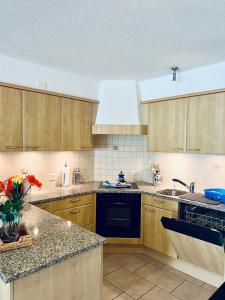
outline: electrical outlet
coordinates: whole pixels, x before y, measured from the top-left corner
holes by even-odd
[[[55,181],[56,179],[56,174],[54,173],[49,173],[48,176],[49,181]]]
[[[213,163],[212,166],[212,170],[215,171],[219,171],[221,168],[219,164]]]
[[[21,170],[21,174],[25,174],[24,175],[28,174],[28,169],[22,168]]]

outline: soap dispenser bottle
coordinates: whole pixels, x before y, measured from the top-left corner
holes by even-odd
[[[62,187],[68,187],[69,185],[69,178],[70,168],[69,168],[67,163],[65,163],[62,171]]]

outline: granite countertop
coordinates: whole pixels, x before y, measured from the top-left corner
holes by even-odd
[[[60,262],[71,257],[81,254],[86,251],[104,244],[105,238],[102,237],[81,227],[44,211],[30,204],[30,209],[24,211],[23,220],[27,225],[31,232],[34,238],[34,243],[32,246],[15,250],[0,253],[0,278],[4,283],[8,283],[37,271],[41,269]]]
[[[172,200],[175,201],[194,205],[225,212],[225,204],[216,205],[212,205],[201,202],[184,199],[177,197],[161,195],[156,193],[158,190],[162,190],[168,188],[172,188],[168,185],[154,186],[149,183],[138,183],[138,189],[126,188],[121,189],[109,188],[105,189],[99,188],[100,182],[88,182],[78,185],[74,185],[67,188],[63,188],[57,187],[53,189],[45,189],[32,193],[29,201],[34,204],[48,201],[52,201],[65,198],[70,197],[92,193],[125,193],[140,193],[150,195],[168,200]]]

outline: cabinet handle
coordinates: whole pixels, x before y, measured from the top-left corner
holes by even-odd
[[[190,148],[186,150],[191,151],[197,151],[195,152],[200,151],[202,150],[199,148]]]
[[[80,210],[73,210],[75,211],[71,211],[70,214],[75,214],[80,212]]]
[[[165,202],[165,201],[157,199],[154,199],[154,201],[160,204],[164,204]]]
[[[80,200],[80,198],[76,199],[72,199],[71,198],[70,203],[72,203],[76,202]]]
[[[19,146],[6,146],[7,149],[15,150],[16,149],[21,149],[23,147]]]
[[[172,148],[172,150],[177,150],[175,151],[179,150],[184,151],[186,149],[182,148]]]
[[[41,147],[35,146],[25,146],[26,149],[32,150],[36,150],[40,148]]]
[[[155,209],[150,209],[152,208],[145,207],[145,211],[152,213],[156,212],[155,211]]]
[[[40,206],[38,207],[42,209],[47,208],[47,205],[42,205],[44,206]]]

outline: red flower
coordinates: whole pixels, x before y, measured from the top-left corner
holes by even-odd
[[[4,183],[1,181],[0,182],[0,192],[3,192],[5,189]]]
[[[40,188],[42,187],[42,183],[36,179],[34,175],[27,175],[26,178],[27,180],[30,184],[32,187],[34,185]]]
[[[13,193],[13,183],[11,178],[9,178],[7,182],[6,193],[7,196],[12,197],[13,195],[12,191]]]

